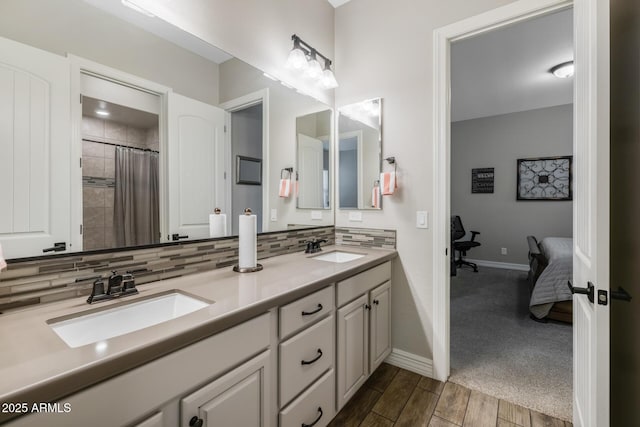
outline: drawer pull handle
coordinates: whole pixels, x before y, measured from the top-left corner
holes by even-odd
[[[309,365],[314,363],[320,359],[322,357],[323,353],[321,349],[318,349],[317,351],[318,355],[313,359],[309,361],[302,360],[301,363],[301,365]]]
[[[203,425],[203,420],[197,417],[198,416],[194,416],[190,419],[189,424],[189,426],[194,427],[202,427]]]
[[[302,316],[307,316],[315,314],[321,311],[323,308],[322,304],[318,304],[316,309],[310,312],[302,311]]]
[[[307,424],[303,423],[301,427],[312,427],[316,425],[319,422],[323,415],[323,412],[321,407],[318,407],[318,410],[319,414],[315,421],[314,420],[311,424]]]

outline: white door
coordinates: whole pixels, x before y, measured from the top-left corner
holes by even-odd
[[[592,304],[586,295],[575,294],[573,307],[574,341],[574,403],[574,425],[582,427],[607,427],[609,423],[609,307],[601,298],[608,300],[609,284],[609,42],[609,0],[581,0],[574,3],[575,63],[574,158],[575,162],[574,197],[574,287],[587,288],[591,282],[594,286],[595,299]]]
[[[337,344],[338,364],[338,384],[337,388],[338,394],[337,398],[338,410],[340,410],[366,380],[368,376],[368,350],[369,346],[368,337],[369,324],[367,307],[368,301],[368,293],[338,310],[338,340]]]
[[[303,134],[298,134],[298,173],[299,185],[298,206],[304,208],[323,208],[323,142],[319,139],[313,138]]]
[[[0,241],[8,258],[43,255],[43,250],[57,246],[61,249],[63,243],[70,250],[70,138],[71,134],[70,113],[70,65],[66,58],[0,37]],[[52,250],[44,253],[58,253],[64,250]]]
[[[225,115],[224,110],[172,92],[169,97],[169,111],[168,172],[169,194],[168,198],[169,232],[168,240],[209,238],[209,216],[216,207],[229,214],[225,205],[224,136]]]

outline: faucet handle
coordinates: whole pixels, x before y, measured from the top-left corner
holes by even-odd
[[[91,304],[91,303],[99,301],[108,298],[108,296],[105,292],[103,279],[101,277],[97,277],[93,283],[92,291],[87,300],[87,303]]]

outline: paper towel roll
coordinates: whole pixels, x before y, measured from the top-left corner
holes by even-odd
[[[210,238],[219,237],[224,237],[227,235],[227,231],[226,214],[209,214],[210,230]]]
[[[257,261],[257,219],[256,215],[239,215],[239,268],[255,268]]]
[[[6,261],[5,261],[1,244],[0,245],[0,271],[7,267]]]

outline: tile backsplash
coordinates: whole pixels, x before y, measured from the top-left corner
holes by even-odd
[[[145,270],[135,273],[137,285],[177,277],[232,265],[238,261],[238,237],[225,238],[225,239],[196,241],[148,248],[79,253],[32,260],[28,259],[9,262],[8,269],[0,273],[0,311],[18,307],[55,301],[89,294],[95,276],[108,276],[112,270],[124,271],[133,270]],[[314,237],[328,240],[328,244],[335,244],[334,226],[265,233],[258,236],[257,247],[259,259],[296,252],[304,250],[306,241]]]
[[[392,249],[396,248],[396,230],[391,230],[364,228],[355,228],[335,227],[335,236],[336,244],[341,245],[375,248]]]

